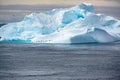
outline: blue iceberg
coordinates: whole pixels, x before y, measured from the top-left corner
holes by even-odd
[[[26,15],[22,21],[20,22],[14,23],[10,23],[1,27],[0,30],[0,37],[1,37],[0,41],[4,42],[11,42],[30,43],[103,43],[116,42],[120,40],[120,21],[112,17],[104,15],[105,14],[97,14],[94,12],[94,8],[93,5],[89,4],[82,3],[82,4],[69,8],[61,9],[63,8],[57,9],[53,9],[53,10],[41,13],[33,13],[29,15]]]

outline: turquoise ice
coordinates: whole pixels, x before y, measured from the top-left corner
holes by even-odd
[[[115,42],[120,40],[120,21],[112,17],[104,15],[105,14],[97,14],[94,12],[94,8],[93,5],[84,3],[81,4],[70,8],[61,9],[63,8],[57,9],[53,9],[53,10],[41,13],[33,13],[29,15],[26,15],[22,21],[20,22],[14,23],[10,23],[1,27],[0,30],[0,37],[1,37],[0,41],[10,42],[29,43],[95,43],[93,42],[102,43]]]

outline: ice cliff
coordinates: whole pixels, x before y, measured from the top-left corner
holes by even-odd
[[[115,42],[120,40],[120,21],[112,17],[101,14],[96,14],[94,11],[94,7],[90,4],[86,4],[84,3],[70,8],[60,9],[53,9],[53,10],[37,14],[38,13],[33,13],[24,17],[23,21],[15,23],[10,23],[1,27],[0,30],[0,37],[1,37],[0,41],[5,42],[11,42],[36,43],[95,43],[93,42],[102,43]]]

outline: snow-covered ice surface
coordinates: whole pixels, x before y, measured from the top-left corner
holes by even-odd
[[[94,12],[94,8],[93,5],[89,4],[82,3],[82,4],[70,8],[60,9],[53,9],[53,10],[37,14],[35,13],[33,13],[24,17],[23,21],[15,23],[10,23],[1,27],[0,30],[0,37],[1,37],[0,41],[7,42],[29,43],[101,43],[116,42],[120,40],[120,21],[112,17],[104,15],[105,14],[97,14]]]

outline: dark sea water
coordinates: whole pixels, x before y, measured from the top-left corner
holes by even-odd
[[[0,80],[120,80],[120,44],[114,43],[116,44],[77,44],[71,45],[63,44],[65,45],[59,44],[24,44],[6,43],[0,43]]]

